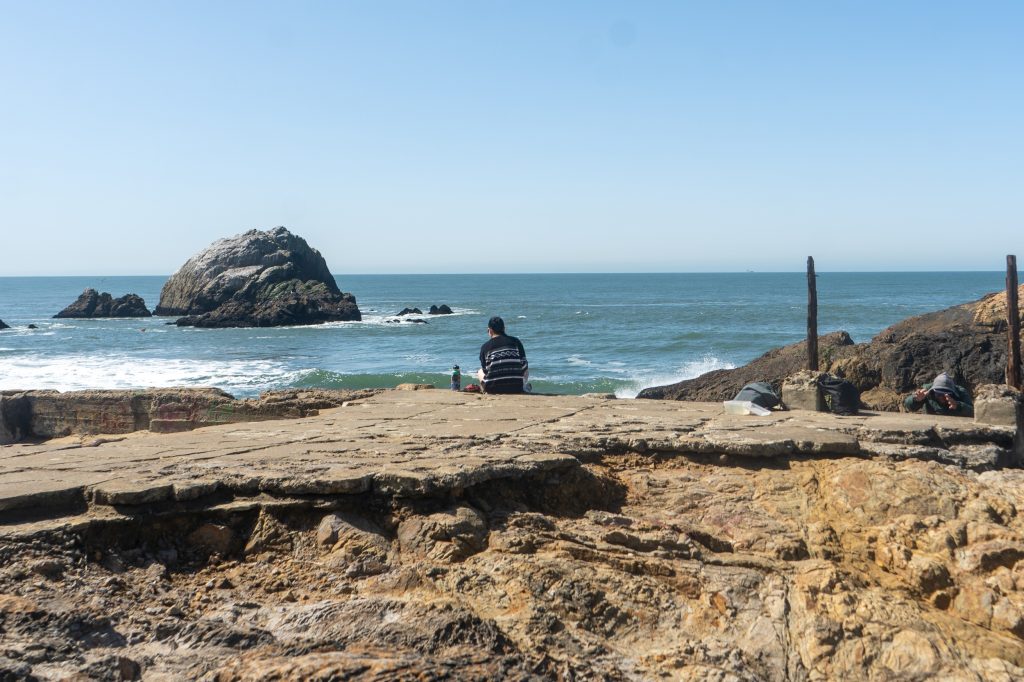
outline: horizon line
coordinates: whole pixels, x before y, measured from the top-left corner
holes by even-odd
[[[353,276],[465,276],[556,275],[732,275],[755,274],[793,274],[806,275],[806,270],[748,270],[698,271],[539,271],[473,272],[363,272],[331,273],[335,278]],[[1004,270],[994,269],[920,270],[898,270],[894,269],[878,270],[816,270],[816,275],[829,274],[937,274],[960,273],[1004,273]],[[97,277],[101,278],[118,277],[169,277],[176,273],[166,274],[61,274],[0,275],[0,279],[33,278]]]

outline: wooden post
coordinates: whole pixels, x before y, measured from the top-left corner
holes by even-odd
[[[813,257],[807,257],[807,266],[808,300],[807,327],[808,370],[818,371],[818,347],[817,324],[817,305],[816,278]]]
[[[1007,255],[1006,287],[1007,291],[1008,345],[1008,360],[1006,372],[1006,384],[1017,389],[1021,389],[1021,359],[1020,336],[1020,321],[1018,301],[1018,282],[1016,260],[1015,255]]]

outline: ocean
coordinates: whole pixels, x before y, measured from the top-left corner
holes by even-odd
[[[294,387],[354,388],[389,387],[409,381],[447,387],[451,365],[460,364],[467,384],[478,367],[478,353],[491,315],[503,316],[509,333],[524,341],[531,368],[531,381],[536,392],[574,394],[598,392],[633,398],[643,388],[691,378],[711,370],[739,366],[773,348],[803,339],[806,328],[806,273],[745,273],[707,274],[337,275],[338,286],[356,296],[364,320],[307,327],[230,329],[177,328],[172,318],[57,320],[51,318],[89,287],[118,296],[136,292],[154,309],[166,277],[0,277],[0,318],[13,328],[0,332],[0,389],[61,389],[215,386],[241,398],[264,391]],[[900,319],[973,300],[1004,288],[1004,272],[902,273],[818,273],[819,334],[842,329],[861,343]],[[455,312],[449,316],[416,316],[428,323],[394,322],[396,313],[406,307],[426,308],[447,303]]]

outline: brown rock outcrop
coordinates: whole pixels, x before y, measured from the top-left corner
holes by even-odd
[[[1001,292],[988,295],[977,301],[906,319],[884,330],[867,343],[854,344],[845,332],[834,332],[819,338],[819,366],[821,370],[849,380],[860,390],[862,403],[870,409],[898,411],[903,396],[925,383],[931,382],[938,373],[947,372],[971,391],[982,384],[1004,384],[1006,360],[1006,293]],[[769,352],[748,364],[732,370],[718,370],[672,385],[644,389],[637,397],[682,400],[729,400],[749,381],[768,381],[778,388],[786,377],[806,367],[806,343],[802,341]]]
[[[647,388],[639,392],[638,398],[703,401],[718,401],[731,400],[745,384],[757,381],[767,381],[779,392],[783,379],[806,367],[807,361],[806,341],[801,341],[768,352],[744,366],[733,369],[714,370],[693,379],[685,380],[671,385]],[[839,348],[853,346],[854,342],[846,332],[838,331],[819,337],[819,364],[826,367]]]
[[[725,415],[715,404],[388,391],[312,419],[219,426],[191,434],[145,435],[84,450],[57,444],[5,446],[0,480],[0,672],[13,678],[262,680],[353,679],[588,680],[1017,680],[1024,673],[1024,469],[973,470],[926,460],[942,448],[1006,445],[1013,429],[925,415],[778,413],[762,418]]]

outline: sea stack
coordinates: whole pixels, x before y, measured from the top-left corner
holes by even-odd
[[[151,316],[151,312],[146,308],[144,300],[136,294],[129,294],[115,299],[107,292],[100,293],[91,288],[86,288],[77,300],[55,315],[54,318],[128,318],[147,317]]]
[[[319,324],[323,322],[361,320],[361,315],[353,295],[340,291],[322,255],[302,238],[279,226],[267,231],[252,230],[236,236],[219,240],[187,261],[164,285],[155,315],[184,315],[175,323],[180,326],[213,327],[253,327]]]
[[[1,319],[0,321],[0,330],[9,329],[9,325],[5,324]]]

